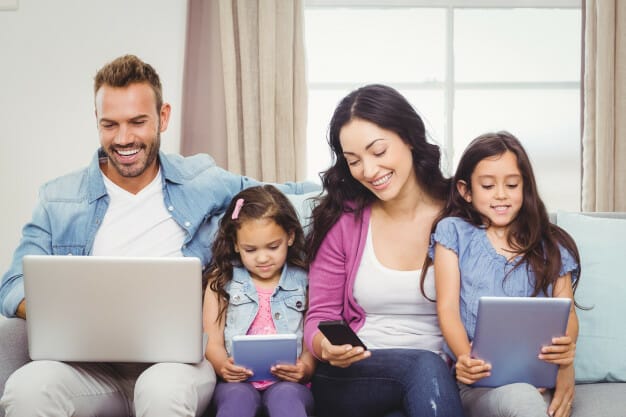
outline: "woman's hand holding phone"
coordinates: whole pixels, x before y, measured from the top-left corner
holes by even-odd
[[[324,335],[321,343],[322,353],[321,358],[334,366],[344,368],[348,367],[354,363],[367,358],[371,356],[371,352],[360,346],[342,345],[333,345]]]
[[[321,358],[334,366],[345,368],[356,362],[363,360],[371,356],[371,354],[363,343],[349,327],[344,321],[333,321],[331,322],[322,322],[318,325],[323,337],[320,344],[321,348]]]

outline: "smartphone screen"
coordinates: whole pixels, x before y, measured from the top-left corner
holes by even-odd
[[[342,320],[338,320],[336,321],[323,321],[318,324],[318,328],[333,345],[344,345],[348,344],[354,346],[360,346],[367,350],[367,347],[348,325],[347,323]]]

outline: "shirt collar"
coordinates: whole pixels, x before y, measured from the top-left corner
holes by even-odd
[[[100,168],[100,163],[106,161],[108,157],[102,148],[99,148],[92,160],[88,168],[87,180],[88,182],[88,198],[90,203],[108,194],[107,193],[103,178],[103,174]],[[178,184],[182,183],[183,176],[178,168],[168,160],[164,153],[160,151],[158,160],[160,164],[160,171],[163,179]]]

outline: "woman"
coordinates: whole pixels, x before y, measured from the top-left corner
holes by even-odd
[[[342,100],[334,112],[329,129],[329,142],[334,154],[334,163],[322,176],[325,194],[313,212],[313,228],[308,237],[307,250],[311,263],[309,278],[310,304],[305,324],[305,340],[309,348],[321,362],[314,377],[313,386],[317,414],[321,416],[377,416],[394,414],[408,416],[463,416],[457,387],[442,352],[443,339],[438,324],[435,305],[423,296],[419,287],[421,268],[428,268],[427,253],[432,224],[443,208],[449,185],[439,169],[440,153],[438,146],[427,143],[424,123],[405,98],[392,88],[380,85],[369,85],[352,92]],[[349,345],[335,346],[316,327],[322,320],[345,320],[370,349]],[[434,275],[430,267],[424,285],[426,294],[434,298]]]

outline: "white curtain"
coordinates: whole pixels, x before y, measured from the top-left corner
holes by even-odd
[[[224,84],[227,142],[227,169],[265,181],[278,182],[303,180],[305,172],[307,94],[305,71],[303,28],[303,0],[219,0],[219,18]]]
[[[583,146],[582,211],[626,211],[626,0],[585,0],[585,30],[584,85]]]

